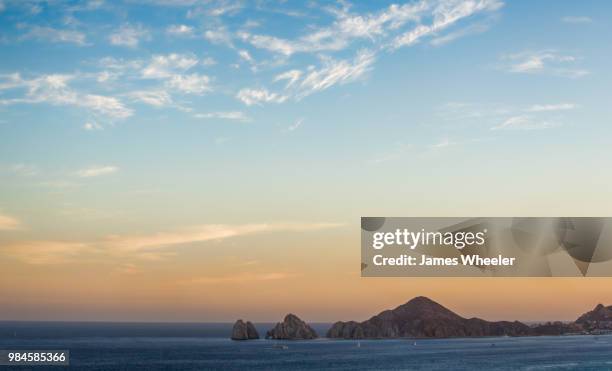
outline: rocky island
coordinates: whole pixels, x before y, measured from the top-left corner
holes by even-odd
[[[250,321],[244,322],[241,318],[235,322],[232,331],[231,340],[246,340],[259,339],[259,335],[254,325]]]
[[[295,315],[293,314],[287,314],[282,323],[277,323],[275,327],[267,332],[266,339],[285,340],[305,340],[314,339],[318,337],[317,333],[307,324]]]

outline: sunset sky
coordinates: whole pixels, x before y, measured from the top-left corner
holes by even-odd
[[[601,303],[612,305],[612,279],[511,278],[481,279],[360,278],[360,216],[610,216],[612,205],[612,122],[610,59],[612,55],[612,3],[603,0],[586,2],[473,0],[442,0],[401,2],[178,0],[75,1],[0,0],[0,320],[232,321],[239,317],[255,321],[276,321],[290,311],[309,321],[361,320],[423,294],[464,315],[488,319],[569,320]]]

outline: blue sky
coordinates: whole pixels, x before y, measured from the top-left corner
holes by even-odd
[[[279,200],[287,189],[287,201],[293,210],[303,209],[307,219],[329,216],[345,221],[357,215],[348,206],[354,199],[380,188],[380,184],[410,183],[417,193],[470,171],[469,161],[499,161],[490,171],[505,177],[512,173],[538,176],[534,161],[551,161],[543,165],[555,172],[607,140],[609,133],[609,22],[610,6],[604,2],[579,3],[476,1],[375,2],[365,5],[346,2],[136,1],[116,2],[4,1],[2,7],[0,80],[2,209],[7,218],[25,219],[40,197],[51,211],[67,204],[86,209],[108,208],[119,204],[147,215],[157,209],[135,204],[139,194],[163,193],[153,202],[187,204],[175,211],[187,219],[294,219]],[[215,205],[218,215],[188,211],[195,203]],[[318,213],[307,205],[314,199],[328,200],[328,211]],[[263,215],[246,211],[260,202],[272,205]],[[365,208],[377,210],[375,200],[365,197]],[[239,213],[226,211],[233,205],[246,205]],[[430,177],[412,176],[402,166]],[[396,210],[387,199],[381,209]]]
[[[354,244],[353,255],[358,256],[356,225],[360,215],[427,216],[608,215],[611,205],[609,165],[612,108],[610,103],[611,5],[608,1],[561,2],[557,1],[445,0],[395,2],[373,2],[141,0],[121,1],[0,1],[0,229],[1,255],[23,264],[66,263],[95,251],[97,260],[116,256],[100,252],[126,245],[108,240],[142,238],[143,250],[173,250],[176,245],[222,240],[256,231],[342,230],[340,241],[316,240],[331,249]],[[140,265],[139,255],[121,255],[126,264]]]

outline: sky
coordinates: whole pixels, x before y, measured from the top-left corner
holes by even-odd
[[[573,319],[600,302],[612,305],[611,279],[468,279],[360,278],[359,217],[366,216],[609,216],[612,205],[611,173],[607,171],[612,155],[611,101],[612,5],[606,1],[560,2],[556,1],[440,0],[403,2],[178,0],[0,1],[0,320],[232,321],[239,317],[255,321],[274,321],[291,311],[310,321],[360,320],[423,294],[471,318],[531,320]]]

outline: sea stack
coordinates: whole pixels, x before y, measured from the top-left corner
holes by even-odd
[[[235,323],[233,327],[231,338],[233,340],[246,340],[259,339],[259,335],[256,329],[253,324],[249,320],[245,323],[242,319],[238,319]]]
[[[305,340],[314,339],[318,337],[317,333],[307,324],[295,315],[293,314],[287,314],[282,323],[277,323],[275,327],[267,332],[266,339],[285,340]]]

